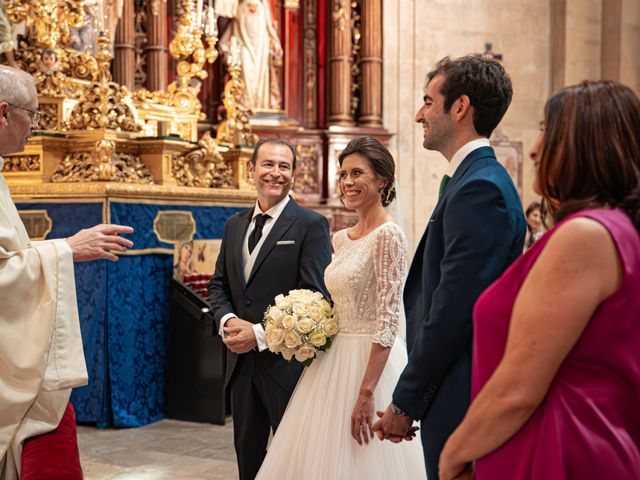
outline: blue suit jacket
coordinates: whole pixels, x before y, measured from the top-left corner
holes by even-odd
[[[435,449],[438,457],[443,444],[462,419],[470,403],[472,330],[472,308],[479,294],[501,275],[504,270],[522,253],[526,227],[521,202],[507,172],[497,161],[492,147],[482,147],[470,153],[462,162],[449,182],[433,213],[426,230],[417,248],[404,289],[404,300],[407,322],[407,340],[409,360],[393,394],[393,402],[411,417],[422,420],[423,445],[427,454],[430,448]]]

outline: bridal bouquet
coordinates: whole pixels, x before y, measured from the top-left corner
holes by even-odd
[[[316,357],[317,350],[324,351],[331,346],[331,337],[339,332],[339,327],[330,304],[319,292],[303,289],[291,290],[288,295],[278,295],[275,299],[275,305],[269,307],[264,314],[264,325],[268,347],[270,351],[281,354],[288,362],[294,358],[308,367]]]

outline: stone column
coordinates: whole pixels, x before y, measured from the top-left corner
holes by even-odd
[[[169,59],[168,36],[168,23],[167,2],[160,0],[149,0],[147,32],[148,42],[144,50],[144,55],[146,55],[147,65],[147,88],[152,91],[157,90],[166,90],[168,82],[168,69]]]
[[[353,126],[354,122],[351,113],[351,91],[352,77],[351,73],[352,57],[351,9],[349,0],[332,0],[330,53],[328,61],[329,65],[329,110],[328,121],[329,125]]]
[[[602,36],[601,59],[601,70],[602,78],[609,80],[620,81],[621,66],[622,34],[623,17],[622,16],[622,0],[603,0],[602,7],[603,12],[602,19]]]
[[[114,47],[114,81],[125,86],[132,92],[135,87],[135,53],[134,0],[124,0],[122,14],[117,26],[116,31]]]
[[[361,84],[360,114],[359,121],[360,125],[371,127],[382,127],[382,0],[362,0],[362,11],[361,15],[362,21],[362,42],[360,62],[362,79]]]
[[[559,0],[551,3],[551,75],[551,92],[556,91],[566,85],[566,35],[567,7],[566,0]]]

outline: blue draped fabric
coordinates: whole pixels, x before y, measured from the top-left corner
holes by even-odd
[[[134,233],[126,237],[134,242],[134,250],[157,248],[173,248],[173,244],[159,241],[153,229],[153,223],[159,211],[175,210],[191,212],[196,223],[196,230],[193,239],[213,239],[222,237],[224,224],[227,218],[242,209],[234,207],[207,207],[183,205],[175,205],[139,204],[112,202],[110,205],[111,223],[130,225],[135,228]]]
[[[96,423],[100,426],[133,427],[156,421],[164,417],[168,311],[168,287],[172,272],[173,256],[161,253],[135,254],[136,250],[159,248],[173,248],[172,244],[160,242],[153,231],[153,221],[160,210],[190,210],[197,224],[194,239],[221,238],[226,219],[242,209],[233,207],[109,202],[110,222],[134,226],[135,232],[127,237],[134,241],[133,254],[120,256],[119,262],[98,261],[76,264],[75,276],[83,342],[89,375],[89,385],[73,390],[72,399],[78,421]],[[102,222],[103,203],[66,203],[19,203],[18,209],[44,209],[52,219],[53,229],[48,238],[66,237],[81,229]]]
[[[167,255],[122,256],[118,262],[109,265],[109,281],[107,304],[109,321],[107,329],[112,412],[114,425],[120,427],[140,426],[163,418],[164,411],[168,313],[168,291],[172,270],[172,258]]]

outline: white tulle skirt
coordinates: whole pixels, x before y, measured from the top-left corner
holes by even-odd
[[[351,416],[370,354],[372,335],[339,333],[336,337],[332,346],[327,352],[322,352],[310,367],[305,370],[295,390],[279,427],[270,444],[266,458],[256,478],[262,480],[353,480],[358,479],[377,480],[418,480],[426,478],[423,456],[419,435],[413,441],[396,444],[375,438],[360,447],[350,434]],[[392,392],[407,361],[406,348],[403,340],[397,339],[389,357],[374,394],[376,410],[384,410],[391,401]]]

